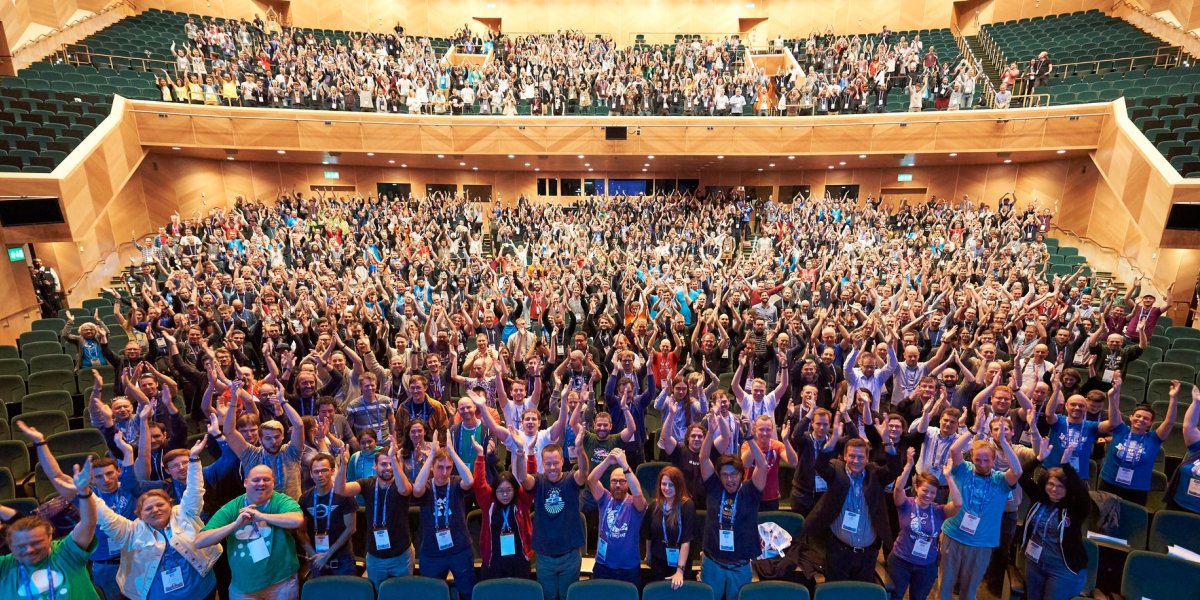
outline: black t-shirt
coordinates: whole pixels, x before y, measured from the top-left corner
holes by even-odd
[[[349,514],[353,519],[357,510],[357,502],[353,497],[341,496],[331,492],[323,495],[318,493],[315,487],[305,490],[301,495],[299,503],[305,515],[305,524],[308,535],[315,548],[317,534],[328,535],[328,543],[333,544],[346,530],[344,517]],[[352,544],[346,543],[338,550],[337,555],[351,554]]]
[[[367,552],[378,558],[391,558],[399,556],[410,549],[411,543],[408,519],[409,496],[401,495],[395,488],[394,482],[376,489],[377,476],[356,481],[360,485],[367,519],[367,529],[365,533],[367,541]],[[373,532],[378,529],[387,529],[390,547],[382,550],[376,547],[376,538]]]
[[[684,444],[678,443],[668,458],[669,462],[681,471],[688,488],[688,493],[695,503],[695,508],[702,509],[706,506],[706,495],[701,474],[699,453],[691,450]],[[719,454],[715,452],[711,458],[715,461]]]
[[[508,506],[501,507],[498,502],[493,504],[490,524],[491,534],[491,564],[496,564],[496,561],[501,559],[501,534],[512,534],[514,542],[514,552],[506,557],[517,557],[524,561],[524,550],[518,529],[517,518],[517,503],[515,498]]]
[[[415,500],[420,506],[421,535],[422,539],[421,556],[441,557],[453,555],[464,550],[471,552],[471,539],[467,529],[464,493],[460,486],[460,478],[452,475],[447,485],[441,486],[437,485],[430,479],[424,495]],[[448,530],[451,535],[451,545],[444,550],[440,549],[437,537],[438,530]]]
[[[678,548],[684,543],[689,543],[693,541],[696,521],[696,508],[693,502],[694,497],[673,508],[673,512],[678,511],[674,519],[664,518],[661,502],[655,501],[643,522],[643,536],[650,541],[650,558],[662,561],[666,561],[666,547]],[[673,567],[678,565],[667,563]]]
[[[579,498],[582,487],[576,481],[571,471],[563,474],[558,482],[552,482],[544,475],[540,474],[535,477],[535,486],[532,492],[534,498],[532,515],[534,523],[532,545],[535,552],[556,556],[578,549],[584,544],[584,534],[580,516]]]

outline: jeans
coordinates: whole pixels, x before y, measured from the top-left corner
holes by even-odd
[[[752,570],[749,563],[736,567],[720,564],[705,556],[702,562],[700,580],[712,587],[714,600],[737,600],[741,587],[751,582],[752,576]]]
[[[906,591],[908,592],[910,600],[924,600],[928,598],[937,578],[938,572],[937,562],[922,566],[913,564],[892,554],[887,559],[888,572],[894,586],[891,596],[891,600],[904,600]]]
[[[330,560],[326,562],[326,566],[319,571],[313,570],[311,576],[315,578],[324,576],[339,575],[356,576],[356,567],[354,557],[352,553],[347,551],[334,556]]]
[[[93,562],[91,565],[91,571],[93,582],[104,594],[106,598],[122,598],[116,579],[116,577],[119,567],[119,563],[111,563],[113,564]]]
[[[570,585],[579,579],[581,564],[581,555],[577,550],[559,556],[553,556],[542,554],[536,554],[537,570],[536,568],[537,579],[543,590],[544,600],[566,600],[567,590]]]
[[[299,596],[300,585],[296,575],[292,575],[290,578],[252,593],[241,592],[231,585],[229,589],[228,600],[297,600]]]
[[[367,578],[378,588],[386,579],[394,577],[404,577],[411,576],[413,571],[413,551],[412,546],[399,556],[388,558],[378,558],[367,552],[365,561]]]
[[[875,566],[881,542],[877,541],[868,546],[858,550],[844,543],[836,537],[829,537],[826,548],[826,556],[825,573],[827,581],[859,581],[871,583],[875,581]]]
[[[1060,554],[1045,547],[1037,563],[1027,557],[1025,573],[1026,577],[1025,588],[1026,600],[1070,600],[1081,593],[1086,580],[1086,571],[1074,573],[1067,567]]]
[[[438,579],[444,579],[448,571],[454,574],[454,586],[461,600],[470,600],[472,591],[475,584],[474,560],[472,550],[469,546],[464,550],[448,556],[421,556],[420,561],[420,576]]]
[[[623,569],[614,569],[597,562],[594,567],[592,579],[602,579],[624,581],[632,584],[640,589],[642,584],[641,579],[641,572],[640,568]]]
[[[975,600],[977,592],[984,575],[992,551],[991,547],[977,547],[967,546],[943,534],[939,550],[943,566],[941,583],[939,593],[941,600],[952,600],[954,587],[959,588],[959,600]]]

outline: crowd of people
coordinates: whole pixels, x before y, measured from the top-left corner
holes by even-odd
[[[886,112],[891,94],[905,95],[909,111],[970,109],[983,102],[980,68],[953,48],[928,47],[917,34],[910,39],[885,28],[878,34],[851,36],[815,33],[791,43],[790,51],[799,62],[771,71],[755,66],[737,35],[708,39],[686,35],[669,44],[621,46],[610,36],[569,31],[532,35],[481,34],[464,25],[450,40],[436,44],[429,37],[409,35],[398,25],[390,34],[352,33],[345,42],[290,28],[268,34],[250,22],[188,19],[183,33],[186,40],[173,46],[175,74],[164,72],[157,84],[165,102],[420,114],[562,115],[585,114],[636,115],[799,115]],[[489,58],[481,63],[452,64],[441,44]],[[771,46],[781,52],[787,46],[781,36]]]
[[[128,278],[130,294],[113,306],[122,331],[92,322],[62,332],[77,347],[80,370],[95,369],[89,419],[104,435],[109,453],[65,473],[35,427],[17,422],[76,524],[0,509],[12,555],[0,557],[0,593],[11,598],[187,598],[297,598],[302,579],[360,572],[355,547],[373,584],[413,574],[453,580],[457,596],[468,600],[478,579],[536,576],[547,600],[561,600],[580,575],[585,539],[596,540],[591,576],[632,582],[703,580],[719,599],[734,600],[751,577],[876,581],[876,563],[885,555],[895,599],[941,597],[974,598],[979,588],[999,586],[1016,554],[1023,554],[1029,599],[1067,599],[1081,591],[1086,570],[1082,528],[1089,510],[1089,458],[1101,461],[1100,491],[1144,503],[1157,456],[1176,423],[1178,382],[1165,415],[1144,404],[1124,415],[1118,402],[1124,370],[1139,356],[1163,309],[1154,296],[1102,286],[1081,274],[1047,277],[1045,241],[1052,212],[1000,202],[799,196],[782,202],[703,192],[652,197],[589,197],[567,207],[527,201],[493,208],[452,196],[394,198],[285,195],[269,203],[245,200],[167,223],[137,244],[140,264]],[[1182,429],[1190,453],[1172,476],[1166,500],[1173,509],[1200,513],[1200,392],[1192,391]],[[801,531],[758,526],[759,514],[775,509],[806,515]],[[640,481],[639,465],[667,462]]]

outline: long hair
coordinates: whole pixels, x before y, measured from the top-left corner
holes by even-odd
[[[515,504],[516,496],[519,489],[519,484],[516,478],[511,471],[503,471],[498,474],[492,487],[492,495],[493,505],[501,504],[497,497],[496,491],[502,483],[507,482],[511,484],[513,488],[513,501],[509,504]]]
[[[665,466],[660,472],[656,480],[656,487],[655,496],[661,510],[666,501],[662,491],[662,482],[664,478],[670,479],[675,489],[675,509],[667,517],[667,522],[673,526],[677,524],[680,516],[679,507],[689,499],[688,492],[684,476],[681,470],[673,466]]]

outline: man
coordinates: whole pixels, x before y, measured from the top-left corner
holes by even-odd
[[[752,474],[747,485],[741,459],[733,455],[721,455],[715,466],[710,457],[718,424],[716,415],[710,412],[708,427],[700,452],[701,460],[701,472],[707,497],[707,507],[703,542],[704,558],[701,571],[701,579],[713,588],[714,600],[737,600],[740,589],[751,581],[752,572],[750,562],[760,554],[760,543],[757,529],[758,507],[767,476],[766,460],[757,444],[750,444],[753,459]]]
[[[700,452],[705,434],[704,426],[699,422],[693,423],[687,427],[684,438],[684,443],[680,443],[676,440],[672,424],[681,419],[680,413],[683,410],[678,402],[670,401],[668,405],[669,410],[663,421],[662,436],[657,444],[669,462],[683,473],[689,496],[698,510],[704,510],[706,506],[706,499],[703,489],[703,482],[700,472]]]
[[[333,492],[340,496],[363,498],[370,531],[367,536],[366,555],[366,576],[377,586],[390,577],[404,577],[412,575],[413,555],[408,519],[409,496],[412,490],[411,485],[402,469],[396,469],[395,445],[386,453],[381,451],[375,454],[374,466],[376,475],[350,482],[346,481],[349,457],[349,452],[341,452]]]
[[[446,445],[452,445],[459,456],[465,464],[474,465],[477,457],[475,448],[476,444],[485,449],[491,440],[491,428],[482,426],[479,413],[492,411],[486,405],[486,397],[481,389],[477,388],[467,393],[476,399],[484,400],[484,405],[479,407],[471,397],[461,398],[457,405],[457,412],[458,422],[450,428],[449,437]],[[474,500],[469,496],[468,503]]]
[[[622,450],[615,449],[593,468],[587,480],[590,493],[598,505],[600,514],[597,551],[593,577],[597,579],[613,579],[641,586],[640,530],[647,504],[639,484]],[[608,491],[601,486],[600,478],[610,465],[621,467],[611,473]]]
[[[636,423],[632,417],[628,404],[622,400],[621,410],[624,414],[626,426],[618,435],[611,435],[613,427],[611,416],[606,412],[597,413],[593,425],[593,431],[586,431],[582,433],[584,447],[590,464],[597,464],[603,461],[605,457],[622,443],[628,443],[634,439]],[[585,507],[590,510],[595,508],[590,496],[585,496]],[[602,475],[602,485],[607,486],[608,482],[608,472]]]
[[[807,516],[828,490],[828,482],[816,472],[816,463],[819,454],[829,440],[833,416],[829,410],[817,407],[816,401],[818,393],[816,386],[806,385],[801,391],[803,404],[797,406],[797,412],[802,408],[808,408],[802,416],[797,415],[798,419],[790,429],[790,443],[796,453],[797,463],[793,478],[790,504],[792,511]]]
[[[217,448],[215,452],[220,454],[217,460],[202,469],[202,474],[206,496],[214,496],[227,480],[233,480],[240,466],[237,456],[229,447],[217,424],[216,414],[210,416],[207,432],[215,441]],[[168,479],[162,481],[165,489],[176,503],[181,502],[186,489],[190,464],[190,451],[181,448],[169,451],[162,457]],[[140,471],[149,473],[149,463],[150,452],[143,446],[138,455],[138,462],[143,463]],[[209,501],[206,501],[202,517],[208,518]]]
[[[334,489],[334,473],[337,466],[336,459],[328,454],[318,454],[312,460],[309,467],[313,486],[302,494],[299,503],[306,516],[302,545],[310,562],[312,577],[331,575],[356,575],[355,561],[350,541],[355,533],[357,504],[352,496],[338,495]]]
[[[1046,402],[1044,410],[1045,421],[1049,426],[1049,432],[1046,437],[1050,440],[1051,450],[1043,464],[1047,468],[1061,464],[1063,451],[1073,445],[1076,449],[1070,458],[1070,462],[1084,482],[1088,482],[1090,475],[1090,456],[1099,436],[1106,436],[1114,430],[1114,423],[1109,419],[1095,421],[1087,419],[1087,401],[1084,396],[1076,394],[1067,399],[1065,405],[1065,419],[1058,414],[1058,407],[1063,404],[1063,394],[1061,388],[1061,375],[1056,375],[1050,400]],[[1114,372],[1112,387],[1108,392],[1109,396],[1119,398],[1122,379],[1120,370]]]
[[[428,395],[427,391],[430,379],[423,375],[416,374],[409,376],[408,389],[408,399],[397,407],[395,419],[395,431],[407,431],[408,423],[413,419],[422,419],[427,425],[427,430],[444,431],[450,426],[450,419],[443,403]],[[430,358],[437,357],[431,353]]]
[[[13,554],[0,556],[0,596],[7,599],[40,600],[57,598],[87,600],[100,600],[87,570],[88,552],[97,546],[94,536],[97,520],[96,503],[89,484],[94,474],[90,457],[82,466],[76,466],[73,482],[80,519],[67,538],[53,542],[53,525],[39,516],[27,516],[14,521],[6,530],[6,541]]]
[[[291,425],[291,440],[284,444],[284,428],[278,421],[270,420],[260,425],[261,446],[251,445],[236,426],[239,401],[230,401],[223,426],[223,432],[230,448],[238,457],[245,473],[256,465],[264,465],[273,472],[272,481],[279,491],[294,499],[299,498],[301,490],[301,454],[305,445],[303,422],[291,405],[284,403],[282,407]],[[235,379],[230,384],[231,397],[246,402],[253,401],[253,397],[240,388],[241,382]]]
[[[634,435],[625,445],[625,451],[634,469],[645,461],[645,410],[657,393],[655,375],[647,374],[647,386],[641,395],[635,395],[633,382],[627,379],[621,380],[617,385],[617,392],[614,396],[606,391],[606,406],[621,406],[622,410],[610,413],[611,427],[622,431],[628,426],[634,431]],[[683,385],[686,393],[686,383],[683,377],[676,377],[676,383]],[[627,415],[632,418],[630,424],[625,421]]]
[[[894,539],[887,511],[885,485],[895,479],[889,469],[868,461],[870,445],[864,440],[854,437],[846,442],[841,460],[833,459],[832,446],[828,445],[821,451],[816,464],[816,472],[828,482],[828,491],[805,520],[802,532],[803,536],[827,538],[825,556],[825,573],[827,581],[874,581],[876,561],[881,545],[889,550]]]
[[[764,379],[756,378],[750,383],[749,389],[743,388],[741,382],[743,373],[748,366],[751,359],[749,353],[743,353],[739,368],[735,373],[731,387],[743,415],[751,422],[761,415],[767,415],[774,418],[775,409],[783,395],[788,390],[789,372],[786,363],[780,364],[778,385],[768,393],[767,389],[768,385]]]
[[[887,363],[885,367],[879,368],[879,358],[873,353],[864,353],[874,337],[864,337],[861,344],[854,347],[846,359],[844,366],[845,375],[848,386],[846,395],[847,401],[854,398],[856,391],[860,388],[868,390],[872,397],[872,410],[878,413],[880,399],[882,395],[884,386],[897,368],[897,359],[892,339],[892,333],[889,329],[885,341],[887,348]]]
[[[422,541],[420,561],[422,576],[440,579],[453,572],[455,588],[461,600],[470,600],[475,581],[472,542],[467,526],[465,503],[465,494],[473,488],[473,474],[451,445],[440,449],[439,434],[435,431],[428,457],[413,484],[412,496],[420,503],[420,518]]]
[[[386,445],[390,444],[392,434],[395,430],[395,419],[391,399],[380,396],[376,393],[377,377],[374,372],[363,372],[359,379],[360,396],[349,402],[345,410],[347,421],[356,431],[367,427],[373,430],[379,443]]]
[[[469,393],[465,399],[475,404],[475,414],[483,416],[483,422],[487,424],[487,429],[498,442],[505,444],[509,451],[515,453],[519,448],[528,457],[540,457],[543,449],[553,444],[562,444],[568,423],[578,420],[577,411],[570,410],[571,403],[565,400],[559,403],[559,414],[554,424],[539,431],[541,416],[536,408],[527,409],[520,415],[519,429],[513,427],[510,422],[508,429],[497,423],[495,417],[486,405],[486,397],[479,393]],[[543,473],[543,465],[539,462],[533,472]],[[567,394],[578,399],[578,394],[571,390]],[[574,407],[579,408],[581,403],[575,402]],[[452,429],[451,436],[455,437]],[[567,456],[568,461],[573,457]]]
[[[244,481],[245,494],[224,505],[196,536],[196,548],[206,548],[227,539],[226,550],[232,578],[228,596],[230,600],[294,600],[299,597],[298,562],[292,531],[303,527],[304,519],[301,507],[294,499],[275,490],[274,471],[266,465],[260,464],[250,468]]]
[[[579,549],[584,543],[584,534],[579,497],[590,470],[587,456],[583,448],[584,435],[576,435],[577,468],[568,476],[563,474],[564,454],[562,447],[557,444],[549,444],[541,450],[542,473],[534,475],[526,473],[521,483],[522,487],[533,495],[534,520],[539,524],[533,530],[532,546],[536,555],[538,583],[542,586],[544,600],[566,600],[568,587],[579,579],[581,560]],[[523,460],[523,454],[518,454],[516,459]]]
[[[951,449],[960,431],[961,410],[953,407],[944,408],[939,416],[938,428],[934,429],[928,426],[932,414],[942,403],[938,401],[932,401],[924,406],[921,418],[912,425],[913,432],[924,436],[916,466],[916,472],[932,475],[937,478],[939,483],[938,501],[944,502],[948,492],[942,467],[949,458]]]

